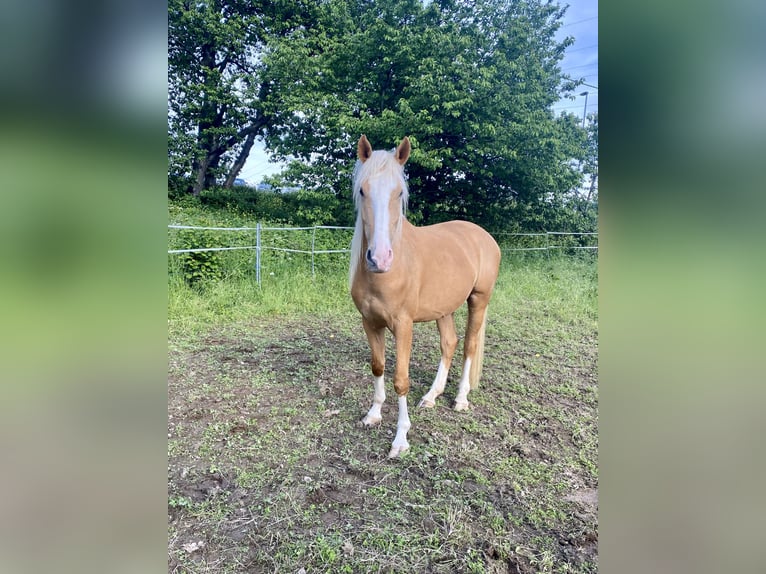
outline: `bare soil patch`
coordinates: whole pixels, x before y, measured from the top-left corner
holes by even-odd
[[[169,572],[384,572],[479,572],[512,573],[597,571],[597,414],[596,333],[584,326],[562,324],[544,337],[530,337],[533,326],[508,328],[507,322],[490,318],[483,380],[472,394],[470,411],[458,413],[449,408],[455,394],[461,357],[458,352],[445,393],[432,410],[420,410],[415,407],[432,382],[439,359],[438,333],[432,323],[416,327],[411,368],[411,451],[399,461],[386,458],[396,425],[396,406],[389,379],[382,426],[368,430],[357,425],[373,398],[366,340],[356,317],[306,317],[289,319],[277,318],[230,326],[170,355],[168,391],[168,470]],[[387,375],[394,361],[389,345]]]

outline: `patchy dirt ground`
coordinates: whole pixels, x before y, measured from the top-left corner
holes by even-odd
[[[171,351],[168,393],[168,470],[169,572],[478,572],[482,573],[597,572],[598,443],[595,323],[590,327],[548,317],[542,322],[521,312],[512,317],[489,317],[484,376],[478,389],[469,395],[470,410],[458,413],[449,408],[455,393],[462,353],[457,353],[446,390],[434,409],[420,410],[415,407],[432,382],[439,359],[438,335],[434,324],[416,325],[411,370],[409,452],[400,460],[386,459],[396,424],[396,404],[389,374],[394,362],[392,344],[388,346],[387,395],[381,427],[364,429],[357,424],[371,404],[372,388],[366,340],[357,316],[276,318],[236,325]]]

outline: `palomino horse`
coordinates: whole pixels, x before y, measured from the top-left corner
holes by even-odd
[[[357,216],[352,244],[349,281],[352,298],[361,315],[371,351],[371,368],[374,378],[374,396],[372,405],[362,422],[366,427],[382,422],[381,407],[385,400],[384,374],[385,328],[394,334],[396,346],[394,388],[398,396],[398,426],[389,457],[397,457],[408,449],[407,433],[410,428],[407,401],[413,322],[436,321],[441,339],[441,359],[434,382],[420,402],[420,407],[433,407],[438,396],[443,392],[458,339],[453,314],[467,300],[468,308],[463,371],[454,405],[455,411],[468,408],[467,394],[478,385],[482,364],[487,308],[498,274],[501,254],[498,245],[488,233],[476,225],[463,221],[452,221],[424,227],[414,227],[404,217],[408,191],[403,169],[410,153],[410,143],[407,137],[392,151],[374,151],[364,134],[358,143],[358,161],[354,171],[353,192]]]

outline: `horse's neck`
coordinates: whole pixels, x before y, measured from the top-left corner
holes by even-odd
[[[411,237],[415,231],[416,227],[412,224],[405,218],[403,218],[399,240],[404,237]]]
[[[392,248],[396,254],[396,252],[408,251],[411,244],[410,240],[415,232],[416,228],[405,218],[403,216],[400,231],[396,236],[392,238]]]

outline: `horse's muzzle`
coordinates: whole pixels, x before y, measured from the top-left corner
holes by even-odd
[[[382,254],[373,254],[372,250],[368,249],[366,253],[366,262],[368,271],[375,273],[383,273],[390,270],[393,259],[393,253],[391,249],[389,249]]]

